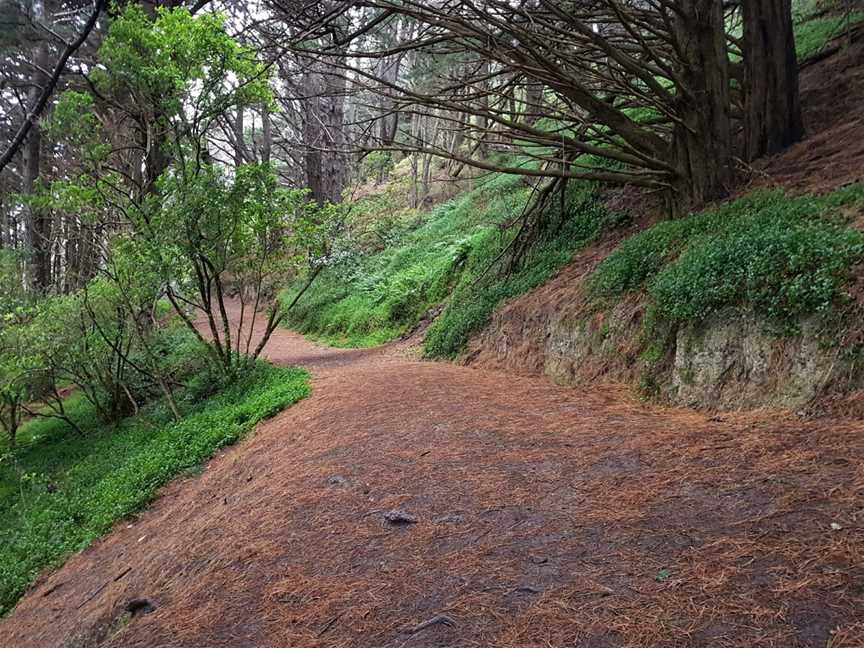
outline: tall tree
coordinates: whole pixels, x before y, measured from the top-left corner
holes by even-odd
[[[744,105],[745,159],[750,161],[762,156],[776,154],[801,139],[804,134],[799,92],[798,69],[791,11],[791,0],[747,0],[743,3],[743,49],[745,76],[744,86],[745,90]]]
[[[35,291],[45,290],[50,282],[50,229],[51,225],[50,216],[45,209],[31,204],[26,207],[25,230],[25,237],[27,268],[26,276],[28,286]],[[38,187],[42,168],[42,155],[43,139],[39,123],[34,123],[24,141],[22,149],[22,190],[24,194],[34,194]],[[50,82],[50,76],[47,71],[50,65],[50,49],[44,36],[36,40],[30,57],[33,62],[27,101],[28,106],[38,106],[41,93],[45,92]],[[32,5],[31,19],[38,25],[45,25],[48,20],[44,0],[35,0]]]
[[[732,137],[738,115],[733,112],[729,44],[737,40],[726,29],[738,6],[713,0],[666,0],[659,2],[608,0],[541,0],[519,3],[497,0],[430,3],[413,0],[366,0],[348,4],[364,11],[347,12],[355,39],[363,39],[364,46],[353,49],[349,65],[341,66],[334,56],[330,66],[343,68],[359,87],[399,97],[402,112],[464,113],[477,147],[443,149],[424,142],[418,148],[482,168],[541,176],[581,178],[638,185],[664,191],[674,212],[726,195],[734,180],[736,158],[742,155]],[[795,68],[790,56],[791,14],[788,0],[755,0],[762,14],[748,8],[744,23],[749,37],[768,7],[774,9],[767,19],[783,26],[783,48],[764,43],[758,57],[749,46],[744,93],[752,120],[748,132],[792,133],[791,137],[768,137],[769,145],[752,147],[752,156],[778,148],[795,136],[796,129],[766,123],[758,88],[779,88],[767,92],[770,102],[782,97],[792,106],[798,97],[789,73],[783,83],[768,82]],[[478,65],[456,66],[442,73],[442,80],[424,92],[404,80],[390,80],[362,61],[394,56],[412,48],[427,59],[441,60],[460,52],[472,55]],[[417,22],[419,36],[411,42],[369,50],[369,33],[386,28],[396,17]],[[540,164],[507,167],[483,157],[485,147],[515,145]],[[536,107],[513,116],[514,83],[521,86],[518,96]],[[331,33],[335,18],[327,14],[319,26],[319,35]],[[548,120],[537,121],[537,104],[541,102]]]
[[[347,177],[346,163],[347,159],[344,152],[344,130],[345,80],[343,76],[328,71],[326,62],[318,58],[304,60],[302,105],[303,109],[303,144],[305,151],[306,182],[312,198],[319,203],[331,202],[335,204],[340,202]]]

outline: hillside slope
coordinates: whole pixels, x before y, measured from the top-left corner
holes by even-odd
[[[610,190],[572,182],[562,208],[549,209],[547,232],[515,267],[508,259],[519,234],[519,218],[534,193],[532,180],[493,174],[453,181],[442,167],[437,171],[432,208],[410,209],[408,166],[397,167],[385,185],[366,184],[354,206],[345,253],[322,273],[289,317],[289,326],[315,339],[340,346],[368,346],[387,342],[424,326],[422,350],[429,357],[461,358],[463,362],[525,374],[544,373],[561,384],[601,380],[627,381],[647,395],[699,407],[739,408],[765,405],[825,410],[827,399],[856,390],[862,376],[859,267],[864,260],[864,206],[864,28],[857,26],[837,41],[826,40],[844,24],[840,18],[822,15],[799,24],[799,50],[807,56],[800,81],[808,138],[774,159],[759,160],[729,203],[669,224],[654,199],[633,188]],[[289,302],[304,283],[300,281],[282,296]]]
[[[638,386],[643,393],[694,406],[727,409],[768,405],[815,411],[842,411],[864,415],[857,390],[862,384],[862,246],[864,223],[864,42],[859,31],[852,45],[804,69],[802,91],[808,138],[782,155],[760,162],[743,197],[721,208],[674,223],[656,225],[625,240],[612,236],[577,256],[574,263],[541,288],[509,303],[495,315],[490,327],[471,342],[466,361],[477,366],[546,374],[557,382],[572,384],[601,380],[624,381]]]

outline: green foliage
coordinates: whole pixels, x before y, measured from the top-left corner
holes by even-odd
[[[224,16],[215,12],[192,16],[186,8],[159,8],[153,20],[138,3],[130,3],[113,19],[98,51],[98,64],[90,72],[93,92],[66,91],[60,97],[46,125],[55,142],[66,147],[67,157],[78,161],[69,177],[57,180],[42,198],[53,202],[48,206],[66,211],[109,218],[111,209],[121,212],[128,219],[130,210],[139,210],[142,194],[150,192],[152,177],[143,184],[135,178],[141,174],[140,159],[130,167],[128,149],[140,147],[144,141],[155,148],[146,155],[164,156],[164,164],[147,162],[160,172],[172,162],[182,167],[197,165],[206,149],[207,134],[216,119],[237,106],[273,107],[265,66],[256,60],[253,50],[243,47],[227,33]],[[114,122],[124,111],[127,117],[118,118],[130,127],[121,133],[105,131],[103,125]]]
[[[519,218],[532,192],[520,176],[490,174],[479,181],[476,189],[438,207],[424,217],[410,211],[382,237],[388,244],[369,253],[348,253],[323,272],[289,315],[288,324],[301,332],[331,344],[350,346],[370,346],[391,340],[413,326],[427,310],[453,296],[439,319],[430,329],[425,350],[432,356],[452,356],[462,348],[468,336],[486,321],[497,304],[538,284],[571,258],[573,252],[595,236],[609,216],[593,200],[593,188],[575,182],[568,198],[569,213],[559,229],[553,225],[513,273],[502,272],[502,261],[495,262],[517,231],[508,224]],[[289,302],[304,285],[298,281],[281,296]]]
[[[5,325],[18,320],[25,315],[32,300],[24,288],[23,279],[23,266],[21,256],[13,250],[0,249],[0,330]]]
[[[858,11],[847,15],[837,14],[819,17],[811,17],[803,13],[798,14],[794,29],[795,33],[796,51],[799,60],[803,60],[817,53],[832,39],[842,34],[844,30],[857,23],[864,21],[864,12]]]
[[[91,404],[75,393],[68,400],[68,412],[81,422],[85,436],[72,435],[60,420],[32,419],[21,429],[19,446],[13,450],[0,443],[0,612],[7,611],[43,568],[60,563],[69,554],[80,550],[109,530],[115,521],[142,509],[169,479],[209,458],[218,448],[236,441],[258,422],[308,395],[308,375],[303,370],[278,368],[260,364],[236,382],[218,391],[207,400],[196,402],[198,391],[191,389],[182,394],[181,404],[187,415],[175,424],[163,404],[155,403],[116,427],[99,425]],[[210,382],[202,375],[200,383]]]
[[[160,180],[160,193],[164,196],[157,209],[147,212],[148,223],[140,223],[138,238],[145,239],[158,255],[166,277],[186,279],[193,275],[196,259],[207,259],[207,270],[215,275],[228,272],[237,276],[251,272],[271,274],[285,271],[291,263],[304,263],[308,257],[322,255],[326,241],[322,228],[330,225],[332,217],[313,202],[306,200],[306,191],[280,187],[273,169],[267,164],[248,164],[237,168],[233,181],[217,166],[207,166],[192,175],[166,174]]]
[[[614,223],[614,216],[595,200],[591,187],[582,186],[569,201],[571,213],[558,230],[548,234],[532,246],[518,268],[508,273],[496,259],[512,237],[512,232],[490,229],[475,240],[467,259],[466,266],[444,312],[428,329],[424,346],[426,355],[433,357],[453,357],[463,349],[471,334],[481,329],[488,321],[495,309],[506,300],[524,293],[541,284],[572,258],[573,253],[594,239],[605,227]]]
[[[382,151],[374,151],[366,155],[363,160],[362,171],[362,176],[368,179],[373,178],[378,182],[384,181],[388,173],[394,166],[391,153]]]
[[[120,419],[132,409],[132,404],[123,388],[128,366],[117,358],[129,352],[132,345],[132,333],[129,322],[129,314],[120,306],[115,286],[105,281],[94,281],[84,290],[67,295],[56,295],[40,302],[35,315],[25,328],[24,345],[29,351],[30,363],[29,371],[42,377],[47,391],[55,391],[58,384],[65,381],[74,382],[94,407],[104,422]]]
[[[390,243],[384,250],[371,254],[351,254],[326,269],[289,314],[288,323],[302,332],[336,345],[357,346],[371,346],[395,338],[415,322],[430,306],[444,298],[448,292],[451,276],[465,256],[465,248],[481,225],[470,217],[467,201],[460,201],[439,206],[420,226],[391,232]],[[280,296],[283,302],[290,302],[305,283],[301,279]]]
[[[22,352],[22,344],[21,335],[23,327],[16,323],[0,327],[0,424],[10,445],[15,446],[19,428],[22,422],[24,413],[23,407],[30,398],[31,388],[26,352]]]
[[[864,259],[864,233],[844,226],[838,210],[845,205],[864,203],[864,186],[857,185],[822,196],[809,195],[791,196],[781,191],[761,191],[681,220],[663,222],[626,240],[598,267],[590,281],[592,291],[599,297],[613,298],[632,290],[646,289],[656,304],[658,315],[672,321],[699,320],[725,307],[738,306],[751,309],[772,321],[789,324],[802,315],[828,312],[842,295],[851,267]]]
[[[204,13],[194,16],[185,8],[158,8],[156,19],[152,21],[139,3],[129,3],[118,17],[113,20],[99,51],[99,59],[103,66],[94,77],[101,94],[111,96],[132,95],[142,108],[151,107],[154,113],[168,119],[188,120],[190,116],[184,109],[184,104],[196,106],[192,120],[213,118],[232,104],[252,105],[269,102],[271,97],[263,66],[256,61],[253,51],[238,44],[226,31],[224,15],[217,13]]]

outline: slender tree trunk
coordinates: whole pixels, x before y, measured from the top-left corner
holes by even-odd
[[[48,215],[43,211],[29,205],[25,222],[25,239],[27,262],[27,282],[30,289],[40,291],[46,289],[50,282],[50,254],[49,250],[50,232],[50,221]],[[38,124],[34,124],[23,147],[22,154],[22,190],[24,194],[33,194],[37,188],[41,172],[41,159],[42,137],[41,130]],[[40,40],[34,53],[35,67],[30,90],[28,94],[28,105],[35,105],[44,86],[49,81],[45,72],[50,66],[50,54],[45,40]],[[41,21],[45,19],[44,1],[38,0],[32,4],[34,19]]]
[[[266,106],[261,109],[262,129],[261,156],[261,161],[266,164],[269,164],[271,160],[272,144],[273,140],[272,135],[272,122],[269,109]]]
[[[3,201],[3,194],[0,194],[0,249],[12,247],[11,243],[9,211]]]
[[[485,115],[489,112],[490,103],[489,94],[489,82],[486,77],[490,74],[490,63],[488,59],[485,59],[481,67],[482,84],[475,90],[480,96],[479,101],[481,114],[477,117],[478,139],[477,154],[480,159],[487,159],[489,155],[488,135],[487,131],[490,125],[489,121]]]
[[[743,2],[744,44],[744,111],[745,157],[748,161],[780,152],[803,137],[804,131],[800,102],[798,68],[791,10],[791,0],[748,0]]]
[[[458,124],[452,138],[452,144],[450,150],[450,154],[454,156],[460,154],[465,140],[465,131],[467,127],[467,116],[460,114],[458,117]],[[465,165],[454,160],[450,160],[448,164],[448,172],[453,177],[457,177]]]
[[[523,114],[523,120],[530,125],[535,124],[539,118],[539,114],[542,110],[542,103],[544,86],[541,83],[529,82],[526,87],[525,92],[525,110]]]
[[[234,162],[236,168],[242,165],[247,161],[247,156],[245,144],[245,132],[244,111],[243,107],[238,106],[236,110],[233,127],[235,141]]]

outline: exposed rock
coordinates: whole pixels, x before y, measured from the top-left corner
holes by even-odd
[[[548,308],[533,310],[536,300],[526,299],[524,304],[517,299],[495,315],[488,329],[472,343],[475,356],[481,365],[537,374],[541,373],[557,384],[574,385],[605,379],[636,384],[649,375],[658,393],[674,403],[700,408],[728,410],[769,406],[795,410],[805,408],[826,393],[842,391],[861,382],[861,375],[850,380],[850,366],[841,358],[842,348],[826,343],[818,316],[799,321],[799,334],[784,337],[768,330],[764,321],[753,315],[730,310],[713,315],[700,324],[681,327],[667,340],[668,355],[651,364],[641,357],[645,347],[641,323],[647,304],[631,298],[604,312],[574,315]]]
[[[464,522],[464,516],[457,514],[451,514],[434,519],[435,524],[460,524]]]
[[[391,525],[399,526],[413,524],[417,524],[417,518],[414,516],[404,511],[397,509],[386,512],[384,515],[384,520]]]
[[[730,312],[714,314],[701,324],[681,328],[678,332],[670,395],[676,402],[692,406],[730,408],[769,405],[793,409],[805,405],[818,397],[831,382],[842,365],[838,350],[822,343],[817,317],[800,321],[800,334],[790,338],[781,338],[767,330],[764,323],[754,316]]]

